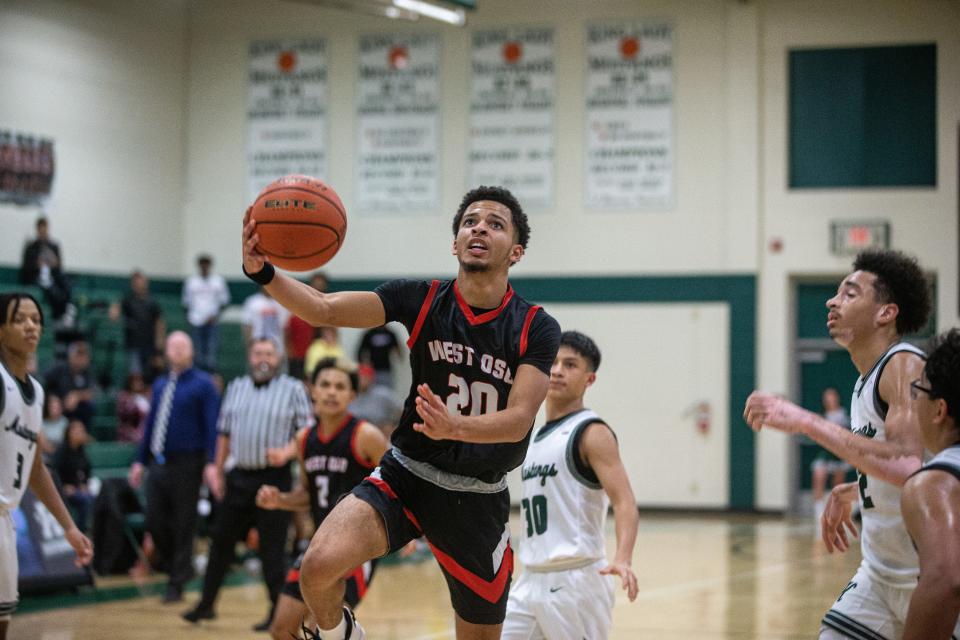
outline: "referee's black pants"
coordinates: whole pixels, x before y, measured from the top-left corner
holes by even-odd
[[[280,491],[289,491],[292,485],[291,465],[259,470],[233,469],[226,475],[226,494],[218,509],[217,521],[211,536],[211,546],[203,586],[202,596],[197,608],[212,610],[225,576],[235,556],[235,545],[239,540],[244,539],[249,529],[255,526],[259,535],[259,546],[258,555],[261,561],[263,577],[271,599],[271,615],[283,585],[286,567],[284,555],[291,516],[291,512],[280,510],[266,510],[256,507],[255,499],[258,489],[264,485],[277,486]]]
[[[147,501],[145,527],[153,538],[160,560],[161,568],[167,570],[169,577],[168,587],[181,593],[184,585],[193,575],[192,559],[194,539],[198,517],[197,506],[203,471],[206,460],[206,452],[201,451],[170,454],[163,464],[153,461],[149,466],[145,492]]]

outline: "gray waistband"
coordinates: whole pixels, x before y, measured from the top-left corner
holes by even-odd
[[[547,565],[524,565],[525,570],[535,573],[546,573],[578,569],[590,566],[605,560],[602,558],[572,558],[567,560],[557,561]]]
[[[404,467],[414,475],[423,480],[447,490],[489,494],[501,492],[507,488],[506,476],[496,483],[488,483],[474,477],[455,474],[437,468],[430,464],[412,459],[406,456],[397,448],[393,446],[392,453],[394,458]]]

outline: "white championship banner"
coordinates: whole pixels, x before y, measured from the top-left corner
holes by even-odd
[[[249,49],[247,116],[247,143],[248,201],[252,201],[264,186],[283,175],[298,173],[324,179],[327,174],[327,129],[326,118],[328,106],[327,75],[327,54],[324,40],[312,38],[251,42]]]
[[[383,35],[360,36],[357,102],[357,177],[355,201],[360,213],[429,213],[437,210],[439,203],[439,72],[440,38],[434,34]]]
[[[526,209],[547,209],[553,206],[554,174],[554,129],[555,77],[553,28],[520,28],[483,30],[473,34],[469,156],[468,161],[468,189],[484,184],[507,187]]]
[[[585,109],[586,116],[585,205],[589,208],[646,208],[671,206],[673,199],[673,118],[672,25],[660,22],[611,22],[587,26]]]

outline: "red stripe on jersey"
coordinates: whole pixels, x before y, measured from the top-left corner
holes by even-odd
[[[288,573],[286,577],[285,582],[290,583],[299,582],[300,576],[300,570],[295,568],[291,568]]]
[[[307,441],[309,437],[311,429],[305,429],[302,433],[301,441],[300,442],[301,460],[305,460],[306,454]],[[315,428],[319,429],[319,425]]]
[[[383,479],[369,476],[365,479],[368,480],[382,492],[392,499],[398,500],[398,497],[392,488]],[[422,530],[417,519],[408,508],[403,507],[404,514],[417,529],[417,530],[422,532]]]
[[[450,556],[437,548],[427,539],[428,544],[437,560],[445,570],[483,599],[492,603],[497,603],[502,597],[513,568],[513,552],[509,542],[496,575],[492,581],[487,581],[463,567]]]
[[[529,309],[526,315],[522,330],[520,341],[520,350],[519,354],[521,358],[525,355],[528,344],[528,331],[537,312],[541,307],[536,305]]]
[[[433,300],[440,283],[439,280],[433,280],[427,295],[422,305],[414,326],[407,341],[407,345],[408,349],[412,347],[416,340],[428,313]]]
[[[372,469],[375,468],[376,464],[362,458],[357,449],[357,443],[358,435],[362,427],[367,422],[359,420],[351,436],[351,441],[350,445],[353,456],[358,464],[368,469]]]
[[[456,299],[461,310],[471,326],[487,322],[496,318],[509,302],[512,298],[514,294],[512,287],[508,284],[508,289],[499,307],[481,314],[479,316],[475,315],[469,305],[462,296],[455,280],[453,287]]]
[[[320,442],[325,445],[330,443],[335,438],[348,426],[353,418],[351,414],[347,413],[342,423],[328,436],[324,437],[321,428],[322,423],[318,419],[317,430],[317,436]]]

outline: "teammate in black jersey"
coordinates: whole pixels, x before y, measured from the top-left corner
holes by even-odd
[[[413,381],[399,426],[392,435],[393,449],[385,454],[377,470],[333,509],[312,540],[302,564],[301,583],[304,598],[317,618],[320,639],[363,638],[363,632],[341,608],[344,590],[343,574],[366,561],[400,548],[413,538],[424,536],[445,574],[455,613],[458,639],[499,638],[514,561],[508,531],[509,501],[504,475],[522,461],[532,425],[548,388],[550,367],[558,349],[560,331],[557,322],[539,307],[529,304],[513,291],[508,280],[508,269],[522,259],[529,237],[529,224],[518,202],[506,189],[482,186],[465,194],[453,222],[453,252],[460,266],[454,282],[390,281],[373,292],[322,293],[276,272],[257,249],[256,221],[246,213],[242,240],[245,272],[292,312],[312,324],[367,328],[398,320],[408,328]]]
[[[316,527],[320,525],[340,498],[361,482],[376,465],[390,445],[379,428],[348,413],[348,406],[355,398],[358,385],[357,373],[335,359],[329,358],[320,361],[313,372],[311,393],[317,422],[316,426],[300,430],[296,439],[301,482],[290,492],[280,492],[276,486],[263,486],[258,491],[257,504],[260,508],[299,511],[309,509]],[[300,591],[299,580],[302,559],[301,555],[290,569],[269,630],[274,640],[288,640],[296,635],[309,612]],[[373,563],[367,562],[348,573],[344,601],[351,607],[355,607],[363,597],[373,573]]]

